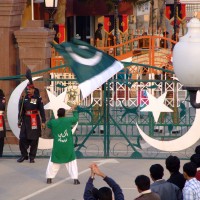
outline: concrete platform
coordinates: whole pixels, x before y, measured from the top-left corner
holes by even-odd
[[[92,162],[96,162],[104,173],[109,176],[116,180],[123,190],[126,200],[132,200],[139,194],[134,183],[135,177],[138,175],[144,174],[149,176],[149,168],[152,164],[159,163],[165,168],[165,160],[147,160],[113,159],[78,159],[79,175],[80,185],[73,185],[73,181],[70,179],[68,174],[64,166],[62,166],[59,172],[51,185],[47,185],[46,182],[45,173],[48,161],[48,158],[37,158],[35,163],[32,164],[25,160],[23,163],[17,163],[17,158],[13,157],[4,157],[0,159],[0,199],[5,200],[74,200],[83,200],[83,195],[86,181],[90,175],[90,170],[88,167]],[[96,177],[94,183],[97,188],[101,187],[107,184],[99,177]],[[165,170],[165,179],[169,176],[168,170]],[[182,166],[186,161],[181,161],[181,172],[182,170]]]

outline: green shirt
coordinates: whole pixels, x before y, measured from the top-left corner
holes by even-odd
[[[71,161],[75,160],[74,142],[73,141],[72,128],[73,124],[75,124],[78,120],[78,115],[77,111],[74,111],[73,113],[73,117],[61,117],[57,119],[53,119],[49,121],[48,120],[47,127],[51,129],[53,138],[54,138],[52,153],[51,160],[54,163],[67,163]]]

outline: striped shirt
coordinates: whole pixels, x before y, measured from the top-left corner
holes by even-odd
[[[186,181],[185,185],[183,189],[183,200],[200,200],[200,180],[199,182],[196,178],[192,178],[192,179]]]

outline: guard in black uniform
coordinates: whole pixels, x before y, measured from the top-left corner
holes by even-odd
[[[5,136],[6,138],[6,129],[4,117],[4,113],[6,105],[5,96],[3,90],[0,89],[0,157],[2,157],[3,153],[4,141]]]
[[[102,23],[98,23],[98,27],[96,31],[95,32],[95,39],[94,43],[95,41],[94,46],[100,46],[98,44],[98,40],[102,40],[103,39],[101,29],[102,31],[103,25]]]
[[[19,121],[18,125],[20,129],[21,127],[20,134],[20,138],[19,145],[21,153],[21,157],[16,161],[18,162],[22,162],[26,160],[30,159],[30,163],[34,163],[37,151],[39,138],[41,135],[41,129],[45,129],[45,124],[46,120],[44,108],[43,104],[42,99],[36,92],[35,94],[35,88],[33,84],[29,80],[29,84],[27,86],[27,95],[20,101],[19,108]],[[28,149],[30,145],[30,151],[28,155]]]

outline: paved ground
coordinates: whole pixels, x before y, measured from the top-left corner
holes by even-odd
[[[90,171],[88,167],[91,162],[96,162],[105,173],[116,180],[122,188],[125,196],[125,200],[131,200],[135,198],[138,194],[137,190],[134,183],[135,176],[142,174],[149,175],[149,168],[152,164],[159,163],[164,166],[164,160],[142,160],[120,159],[78,159],[79,175],[80,185],[73,185],[73,181],[69,177],[64,166],[62,166],[57,176],[51,185],[46,184],[45,172],[48,160],[47,158],[37,158],[35,163],[31,164],[27,161],[20,163],[16,162],[16,157],[4,157],[0,159],[0,199],[5,200],[56,200],[54,199],[63,200],[82,200],[85,184],[90,174]],[[105,183],[98,176],[95,180],[95,187],[102,187]],[[166,169],[165,174],[166,179],[169,175]],[[181,161],[181,172],[182,170],[182,164],[188,161]]]

